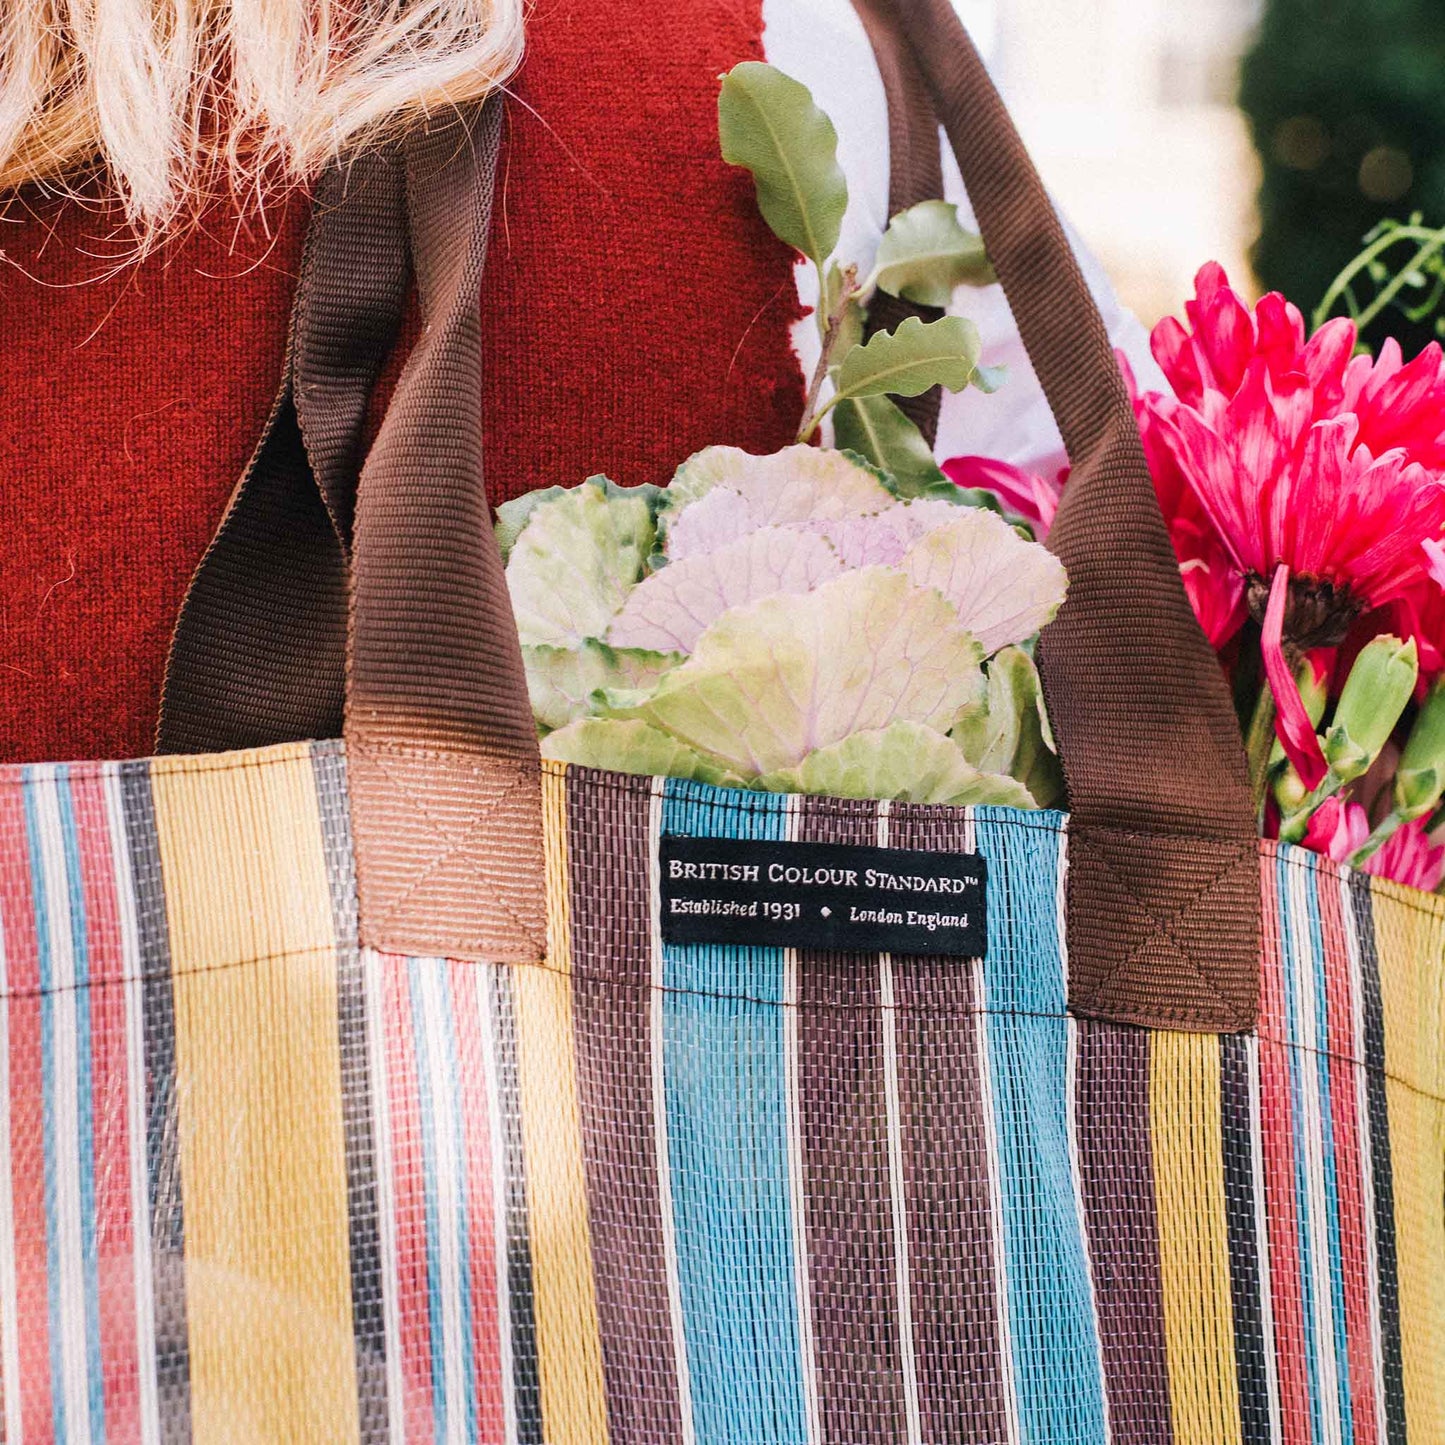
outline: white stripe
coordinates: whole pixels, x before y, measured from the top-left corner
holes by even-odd
[[[901,1127],[901,1108],[898,1074],[896,1005],[892,957],[888,952],[879,956],[885,1095],[896,1289],[907,1438],[911,1445],[923,1445],[911,1292],[910,1252],[907,1225],[907,1201]],[[889,847],[891,806],[887,799],[877,805],[877,846]]]
[[[1068,996],[1069,980],[1069,942],[1067,932],[1067,880],[1069,865],[1069,825],[1070,819],[1067,815],[1063,818],[1058,835],[1059,866],[1056,876],[1055,912],[1061,986],[1066,1000]]]
[[[665,778],[653,778],[649,815],[649,905],[651,964],[650,1028],[651,1083],[656,1164],[669,1312],[683,1445],[694,1445],[695,1435],[687,1345],[680,1293],[665,1091],[664,1019],[664,956],[660,925],[660,842]]]
[[[405,1393],[398,1302],[395,1180],[387,1062],[384,972],[387,966],[374,950],[364,949],[360,954],[363,976],[377,1198],[378,1230],[388,1414],[388,1433],[393,1445],[405,1445]]]
[[[1319,1040],[1316,1027],[1316,961],[1311,947],[1306,868],[1292,865],[1287,869],[1291,899],[1291,940],[1296,983],[1296,1012],[1299,1048],[1297,1056],[1302,1082],[1302,1130],[1306,1169],[1306,1205],[1304,1225],[1309,1238],[1318,1390],[1325,1445],[1341,1445],[1341,1433],[1328,1244],[1328,1220],[1323,1161],[1323,1131],[1329,1123],[1322,1117],[1318,1078]]]
[[[510,1253],[507,1229],[507,1153],[502,1114],[502,1095],[497,1053],[497,1022],[492,993],[497,974],[495,965],[484,965],[473,969],[480,1014],[487,1098],[487,1109],[492,1166],[491,1170],[496,1310],[503,1401],[505,1445],[516,1445],[518,1434],[512,1328],[509,1263]]]
[[[803,1135],[801,1110],[798,993],[798,959],[796,949],[784,949],[783,1003],[785,1084],[788,1116],[787,1145],[800,1360],[808,1439],[815,1442],[822,1439],[818,1392],[816,1354],[811,1299],[803,1157]],[[785,800],[785,836],[788,841],[797,841],[801,798],[794,795]]]
[[[414,964],[414,977],[419,978],[422,1007],[429,1043],[425,1046],[433,1119],[435,1193],[438,1201],[438,1281],[441,1300],[444,1388],[448,1405],[446,1416],[448,1445],[466,1445],[467,1421],[464,1405],[467,1387],[464,1364],[460,1232],[465,1226],[465,1211],[460,1207],[462,1162],[457,1153],[455,1134],[457,1094],[446,1057],[445,1041],[449,1031],[441,975],[446,963],[439,959],[423,959]]]
[[[1267,1218],[1263,1156],[1259,1038],[1256,1032],[1244,1038],[1249,1090],[1248,1113],[1254,1205],[1254,1229],[1257,1253],[1256,1257],[1260,1286],[1260,1300],[1271,1445],[1278,1445],[1282,1438],[1282,1421],[1273,1313],[1270,1247]]]
[[[53,1029],[50,1046],[55,1155],[48,1165],[54,1170],[59,1261],[61,1373],[65,1407],[67,1445],[82,1445],[90,1440],[89,1387],[86,1352],[86,1312],[79,1169],[79,1103],[75,976],[68,887],[57,793],[59,785],[53,769],[47,769],[34,792],[46,902],[46,917],[38,922],[48,935],[51,964],[51,1006]]]
[[[147,1075],[145,1055],[144,961],[141,957],[135,893],[119,770],[108,765],[102,775],[111,849],[121,947],[126,1039],[127,1130],[129,1141],[129,1180],[132,1220],[132,1259],[138,1365],[138,1398],[141,1439],[147,1443],[161,1440],[155,1333],[149,1179],[147,1164]]]
[[[1017,1445],[1021,1438],[1009,1311],[998,1146],[987,1028],[987,976],[981,958],[970,961],[974,997],[978,1003],[976,1022],[981,1103],[983,1112],[991,1225],[991,1245],[993,1257],[999,1348],[1009,1445]],[[964,851],[976,851],[975,823],[969,810]]]
[[[14,1246],[17,1235],[12,1182],[9,1058],[9,979],[5,943],[3,911],[0,911],[0,1339],[5,1415],[5,1440],[19,1443],[22,1439],[21,1392],[17,1276]]]
[[[1372,1361],[1373,1389],[1379,1440],[1389,1439],[1383,1384],[1384,1376],[1382,1329],[1379,1311],[1379,1286],[1372,1141],[1364,1011],[1364,966],[1353,906],[1349,873],[1338,880],[1349,965],[1349,982],[1352,1005],[1352,1036],[1358,1129],[1362,1215],[1364,1223],[1367,1282],[1366,1296]]]

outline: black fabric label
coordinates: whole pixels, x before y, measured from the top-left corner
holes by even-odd
[[[851,952],[982,957],[986,952],[986,861],[977,854],[937,853],[863,846],[665,836],[661,840],[661,934],[664,942],[740,944]]]

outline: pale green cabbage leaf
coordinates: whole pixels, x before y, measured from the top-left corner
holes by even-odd
[[[988,804],[1029,809],[1037,805],[1026,787],[1012,777],[981,771],[966,759],[957,745],[934,729],[914,722],[896,722],[886,728],[855,733],[839,742],[810,753],[798,767],[771,772],[759,778],[755,786],[769,791],[863,799],[885,798],[905,802],[962,806]]]
[[[764,527],[713,551],[675,561],[644,579],[632,590],[611,625],[608,639],[616,646],[689,653],[706,627],[728,610],[770,596],[804,594],[845,570],[834,548],[821,536],[794,528]]]
[[[582,718],[542,738],[541,751],[544,758],[582,766],[627,773],[684,778],[717,786],[736,785],[740,780],[728,770],[702,757],[668,734],[637,719]]]
[[[971,704],[981,704],[985,685],[980,646],[942,596],[882,567],[847,572],[804,596],[774,596],[724,614],[701,635],[689,660],[664,676],[651,694],[611,694],[607,700],[609,714],[640,718],[746,778],[798,765],[812,752],[853,734],[908,720],[944,730]]]

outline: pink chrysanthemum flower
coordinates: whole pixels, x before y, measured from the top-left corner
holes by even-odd
[[[1436,844],[1426,832],[1424,820],[1416,820],[1397,829],[1382,846],[1362,863],[1363,871],[1432,893],[1445,879],[1445,845]],[[1371,831],[1366,811],[1361,805],[1332,796],[1313,815],[1304,845],[1339,862],[1346,862],[1365,842]]]
[[[1356,329],[1347,319],[1329,322],[1307,340],[1300,312],[1276,294],[1263,298],[1253,314],[1229,287],[1223,269],[1211,263],[1198,273],[1195,298],[1185,306],[1189,328],[1170,318],[1154,329],[1153,350],[1176,395],[1146,394],[1135,400],[1145,445],[1195,609],[1217,648],[1227,642],[1249,613],[1262,624],[1265,665],[1279,706],[1278,734],[1309,787],[1326,771],[1315,733],[1292,682],[1291,658],[1309,649],[1339,645],[1358,616],[1377,607],[1418,605],[1434,559],[1428,550],[1445,532],[1445,362],[1437,345],[1404,366],[1397,346],[1387,345],[1378,360],[1354,355]]]

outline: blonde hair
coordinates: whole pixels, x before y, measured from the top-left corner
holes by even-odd
[[[101,193],[119,200],[138,235],[149,240],[181,215],[197,213],[222,189],[248,204],[276,185],[308,181],[332,158],[357,145],[376,143],[428,114],[478,97],[505,82],[522,56],[523,0],[0,0],[0,193],[29,184],[69,191],[101,181]]]

